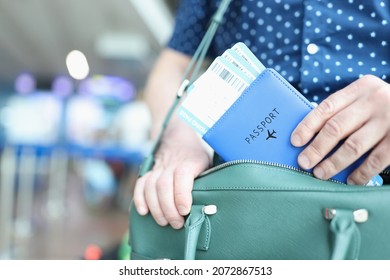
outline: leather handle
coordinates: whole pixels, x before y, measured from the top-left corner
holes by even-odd
[[[331,221],[330,225],[330,229],[333,234],[334,239],[333,242],[333,248],[332,252],[331,259],[335,260],[348,259],[357,259],[359,254],[361,242],[360,232],[354,219],[353,211],[349,210],[341,209],[334,209],[335,214]]]
[[[186,221],[185,226],[185,239],[184,260],[195,260],[195,258],[199,236],[202,226],[206,219],[206,215],[203,210],[205,206],[201,205],[192,205],[191,212]]]

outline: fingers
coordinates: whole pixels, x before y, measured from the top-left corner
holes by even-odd
[[[365,184],[376,174],[378,174],[387,167],[390,160],[389,149],[390,151],[390,137],[388,136],[382,140],[361,165],[361,166],[354,171],[348,178],[348,184],[355,184],[360,185]]]
[[[144,194],[146,202],[149,208],[151,214],[157,223],[162,226],[166,226],[168,223],[161,208],[158,196],[156,189],[156,185],[161,173],[162,173],[162,169],[156,169],[158,170],[153,170],[148,177],[145,183],[145,187]]]
[[[364,114],[361,114],[361,102],[355,102],[350,106],[341,111],[325,122],[322,128],[311,143],[301,153],[298,158],[299,165],[304,169],[308,169],[312,168],[320,162],[325,156],[329,154],[338,143],[349,135],[356,131],[366,123],[368,119],[368,115]],[[355,143],[360,144],[360,137],[355,141],[353,137],[346,144],[353,144],[345,147],[355,148]]]
[[[313,172],[316,177],[322,179],[329,179],[344,169],[357,160],[384,138],[385,132],[380,129],[379,123],[375,121],[370,121],[361,128],[347,138],[343,144],[339,147],[335,153],[315,167]],[[351,177],[350,182],[352,184],[366,184],[372,176],[379,173],[382,169],[374,173],[364,172],[368,177],[366,182],[364,176],[358,176],[358,175]],[[372,152],[375,154],[377,148]],[[384,163],[382,164],[375,164],[378,165],[385,165]]]
[[[144,192],[145,185],[145,181],[148,177],[150,175],[150,171],[142,177],[138,178],[137,182],[136,182],[133,196],[133,200],[137,211],[142,216],[147,214],[149,210],[145,199]]]
[[[195,177],[201,172],[197,170],[197,165],[190,162],[186,163],[183,163],[174,170],[166,170],[162,172],[157,182],[157,193],[160,206],[164,215],[168,222],[173,228],[178,229],[184,225],[184,219],[182,216],[189,214],[192,203],[192,190]]]
[[[164,169],[156,169],[147,173],[142,177],[137,180],[134,192],[134,201],[137,211],[141,215],[146,215],[149,211],[159,225],[165,226],[169,223],[173,228],[178,229],[184,225],[184,220],[183,216],[187,215],[190,211],[192,203],[192,190],[194,179],[202,170],[197,170],[197,165],[187,164],[182,164],[174,170],[168,168]]]
[[[173,228],[178,229],[182,227],[184,223],[184,219],[178,212],[175,206],[174,200],[173,185],[173,173],[168,169],[155,169],[149,174],[148,178],[145,182],[144,193],[146,204],[147,204],[151,214],[157,223],[161,226],[165,226],[169,223]]]
[[[183,218],[178,211],[175,205],[174,196],[174,189],[176,189],[176,185],[173,189],[174,183],[174,176],[172,170],[164,170],[161,174],[156,184],[157,194],[162,212],[165,218],[168,222],[173,228],[178,229],[182,227],[184,223],[184,219]],[[186,194],[191,196],[191,193]]]
[[[190,212],[190,208],[192,204],[192,197],[191,192],[193,187],[194,179],[198,174],[192,174],[190,167],[184,165],[177,168],[174,179],[175,183],[175,189],[174,194],[176,207],[181,215],[185,216]]]
[[[345,88],[331,95],[326,99],[322,102],[305,117],[298,125],[293,132],[291,136],[291,142],[294,146],[299,147],[306,145],[314,136],[315,134],[319,132],[328,120],[336,114],[354,102],[362,92],[361,88],[356,81]]]
[[[376,77],[367,75],[327,98],[316,108],[309,113],[296,128],[291,136],[291,143],[298,147],[308,144],[298,158],[299,165],[305,169],[314,168],[313,172],[316,177],[323,179],[329,179],[370,151],[366,160],[348,177],[348,182],[352,184],[364,184],[381,171],[390,163],[390,155],[387,150],[390,145],[389,135],[390,131],[390,114],[388,109],[390,105],[390,86],[382,80]],[[329,157],[324,159],[329,153],[334,153]],[[345,141],[339,144],[344,138]]]

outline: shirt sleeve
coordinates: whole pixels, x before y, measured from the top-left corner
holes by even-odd
[[[210,3],[215,1],[199,0],[182,0],[176,12],[174,31],[167,45],[168,47],[188,55],[193,55],[204,35],[215,9]]]

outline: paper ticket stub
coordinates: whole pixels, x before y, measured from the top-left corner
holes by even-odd
[[[256,69],[259,74],[265,70],[265,67],[250,50],[244,43],[240,42],[237,42],[231,49],[233,50],[243,57],[252,67]]]
[[[256,80],[255,79],[260,73],[253,67],[241,56],[236,52],[231,49],[229,49],[222,54],[222,57],[226,59],[227,61],[235,66],[245,75],[252,81]]]
[[[216,58],[204,74],[201,75],[190,87],[187,91],[188,93],[186,98],[180,107],[178,113],[181,118],[188,123],[202,136],[208,131],[237,99],[241,94],[265,68],[244,44],[238,43],[232,48],[224,52],[222,56]]]
[[[252,81],[237,69],[230,67],[227,61],[219,56],[210,66],[206,72],[198,78],[188,90],[188,95],[182,104],[178,112],[180,117],[187,122],[201,135],[207,132],[214,124],[226,111],[249,85]]]

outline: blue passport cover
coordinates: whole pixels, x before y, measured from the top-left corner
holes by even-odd
[[[273,69],[266,68],[214,125],[203,135],[203,139],[226,161],[239,160],[255,160],[281,164],[301,169],[297,162],[297,157],[304,147],[296,148],[290,142],[290,136],[297,125],[313,108],[310,102]],[[345,183],[348,176],[360,163],[362,159],[358,161],[332,178]]]

